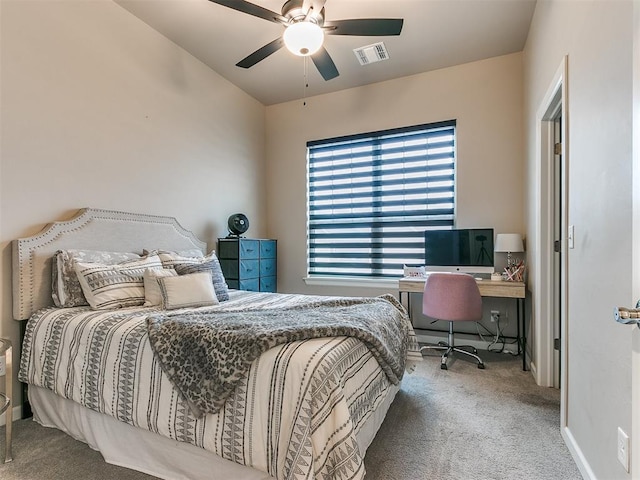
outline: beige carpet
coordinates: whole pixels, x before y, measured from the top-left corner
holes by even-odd
[[[448,371],[440,370],[438,357],[427,357],[414,374],[407,375],[384,423],[366,455],[367,480],[508,480],[582,479],[560,436],[559,419],[559,391],[536,386],[529,372],[521,372],[521,358],[480,352],[487,366],[486,370],[478,370],[474,364],[457,358]],[[100,454],[56,430],[44,428],[29,420],[14,422],[13,462],[0,466],[0,479],[5,480],[87,480],[97,479],[140,480],[153,477],[104,463]],[[0,432],[0,459],[4,450],[4,428]]]
[[[439,357],[427,357],[416,373],[404,377],[402,387],[365,458],[368,473],[367,480],[425,479],[434,480],[523,480],[570,480],[582,478],[561,437],[560,430],[560,390],[537,386],[530,372],[521,371],[521,357],[480,351],[480,355],[486,364],[486,370],[478,370],[476,363],[456,358],[447,371],[439,369]]]

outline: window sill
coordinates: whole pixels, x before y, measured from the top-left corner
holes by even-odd
[[[383,289],[398,289],[398,278],[387,278],[383,279],[358,277],[344,277],[322,276],[314,276],[312,277],[304,277],[305,285],[322,286],[334,286],[355,287],[359,287]]]

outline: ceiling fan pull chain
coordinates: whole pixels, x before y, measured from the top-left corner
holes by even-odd
[[[303,56],[303,77],[304,82],[303,93],[303,106],[306,106],[306,95],[308,87],[307,70],[307,56]]]

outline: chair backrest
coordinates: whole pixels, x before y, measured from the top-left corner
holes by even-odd
[[[476,281],[471,275],[460,273],[430,273],[425,283],[423,299],[423,315],[439,320],[454,321],[480,321],[482,317],[482,298]]]

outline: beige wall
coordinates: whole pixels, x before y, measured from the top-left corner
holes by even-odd
[[[616,459],[617,426],[631,433],[631,328],[615,324],[612,314],[614,306],[635,304],[631,289],[632,164],[631,160],[632,76],[632,1],[538,1],[525,52],[525,122],[527,161],[527,230],[530,238],[534,234],[538,220],[536,213],[536,113],[564,55],[568,57],[568,111],[564,114],[568,122],[568,224],[575,225],[575,248],[568,251],[568,312],[566,332],[568,343],[567,429],[564,433],[586,478],[621,479],[630,477]],[[534,322],[547,321],[534,312]],[[532,284],[534,298],[538,294]]]
[[[497,232],[524,232],[523,209],[522,56],[518,53],[307,99],[306,107],[301,100],[267,107],[267,148],[268,234],[279,241],[279,289],[286,292],[364,294],[377,294],[376,289],[306,286],[303,280],[306,274],[306,141],[452,119],[457,119],[457,225],[463,228],[493,226]]]
[[[245,212],[252,221],[251,234],[264,235],[264,107],[110,0],[56,1],[1,1],[1,117],[0,182],[1,306],[0,335],[10,337],[18,346],[18,325],[11,316],[10,240],[37,232],[49,221],[69,218],[83,206],[174,216],[214,249],[217,236],[226,235],[226,219],[232,212]]]

